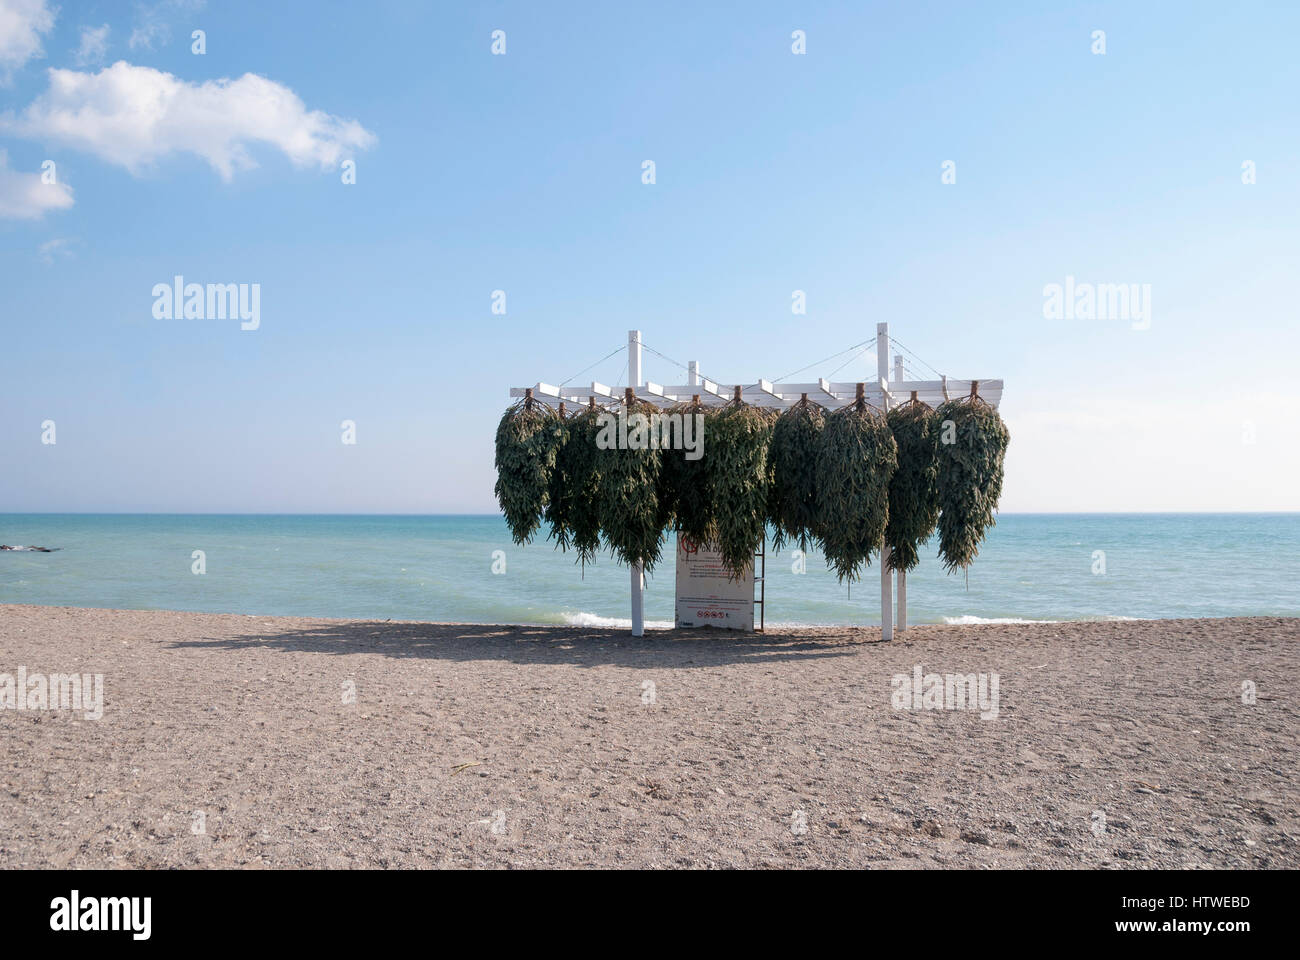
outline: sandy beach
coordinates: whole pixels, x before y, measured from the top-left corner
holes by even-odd
[[[634,641],[624,631],[331,620],[0,605],[0,672],[103,674],[103,718],[55,710],[0,710],[0,861],[9,867],[1176,867],[1278,868],[1300,866],[1300,790],[1297,786],[1300,620],[1268,618],[914,627],[886,646],[875,629],[813,629],[755,635],[661,632]],[[919,669],[925,673],[998,675],[997,716],[974,709],[898,709],[895,679]],[[1254,703],[1242,702],[1245,681],[1254,683]]]

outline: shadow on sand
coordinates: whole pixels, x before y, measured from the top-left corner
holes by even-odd
[[[350,621],[317,623],[310,626],[276,632],[273,626],[265,633],[173,642],[172,648],[247,650],[253,648],[339,655],[377,653],[396,658],[419,658],[458,661],[499,661],[523,664],[572,664],[582,666],[666,667],[701,668],[730,664],[815,659],[851,655],[865,644],[880,642],[879,629],[779,632],[756,634],[702,630],[654,631],[641,638],[633,638],[626,630],[565,627],[411,623],[407,622]]]

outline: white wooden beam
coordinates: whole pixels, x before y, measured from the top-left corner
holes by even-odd
[[[890,551],[882,536],[879,552],[882,632],[882,641],[889,642],[893,639],[893,606],[891,573],[888,568]],[[877,373],[882,385],[884,396],[885,409],[888,409],[889,341],[887,322],[878,322],[876,352],[878,367]]]
[[[899,633],[905,632],[907,625],[907,606],[906,571],[900,568],[896,573],[897,611],[896,628]],[[894,358],[894,382],[901,395],[903,391],[902,385],[905,376],[904,359],[901,354],[896,354]]]
[[[896,380],[867,383],[863,396],[874,405],[881,405],[886,394],[895,402],[900,402],[915,390],[919,399],[932,405],[943,402],[946,388],[948,397],[968,397],[973,383],[978,382],[980,397],[995,406],[999,403],[1005,382],[999,379],[981,378],[977,380],[946,378],[942,380]],[[772,383],[765,381],[742,386],[745,399],[757,405],[778,409],[794,404],[803,392],[819,403],[824,402],[833,409],[854,398],[857,382],[831,382],[820,380],[812,383]],[[585,401],[590,396],[618,399],[627,387],[607,385],[594,381],[587,387],[556,387],[542,382],[529,387],[510,387],[510,397],[523,397],[530,388],[540,401],[550,397]],[[644,384],[636,388],[638,393],[669,398],[679,398],[701,393],[729,400],[734,394],[734,385],[717,384],[706,380],[698,384]]]
[[[907,603],[906,580],[906,571],[900,568],[897,572],[897,618],[896,629],[900,634],[907,629]]]
[[[854,400],[857,384],[853,382],[830,382],[822,380],[814,383],[770,383],[770,392],[761,385],[767,381],[743,386],[743,396],[747,403],[770,409],[785,409],[797,403],[801,394],[807,393],[811,399],[832,411]],[[868,382],[863,397],[873,405],[883,408],[887,396],[891,405],[902,402],[914,391],[918,400],[933,406],[943,403],[947,397],[968,397],[973,380],[946,379],[931,381],[890,381],[885,384]],[[538,401],[554,406],[561,400],[570,403],[586,404],[593,397],[601,404],[622,398],[626,388],[593,382],[590,387],[556,387],[543,383],[528,387],[510,388],[509,396],[521,399],[530,388]],[[722,385],[704,380],[701,384],[668,385],[646,384],[636,388],[637,395],[661,405],[699,394],[706,405],[714,406],[729,401],[734,394],[734,385]],[[979,379],[979,396],[994,407],[999,406],[1004,384],[999,379]]]
[[[644,635],[644,573],[642,564],[636,563],[630,566],[631,616],[632,637],[640,637]],[[634,390],[642,386],[642,355],[641,332],[637,330],[630,330],[628,334],[628,370],[629,382]]]

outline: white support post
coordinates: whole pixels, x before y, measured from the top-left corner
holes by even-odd
[[[893,635],[893,614],[892,579],[888,568],[889,550],[882,537],[879,554],[881,589],[882,642],[891,642]],[[889,349],[888,324],[880,321],[877,325],[877,337],[876,350],[878,366],[878,378],[887,382],[889,374]],[[887,394],[884,400],[886,408],[890,405]]]
[[[644,635],[644,572],[641,564],[632,564],[630,572],[632,637],[640,637]],[[631,329],[628,334],[628,354],[629,386],[635,388],[642,387],[642,354],[641,331]]]
[[[688,384],[692,386],[698,386],[700,381],[698,361],[688,361]]]
[[[899,569],[896,574],[897,606],[896,629],[901,633],[905,631],[907,626],[906,571]],[[904,361],[903,355],[894,355],[894,381],[900,383],[905,380]]]

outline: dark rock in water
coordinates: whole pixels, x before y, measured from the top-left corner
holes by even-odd
[[[0,543],[0,551],[21,551],[44,552],[53,552],[59,548],[49,548],[37,546],[5,545]]]

